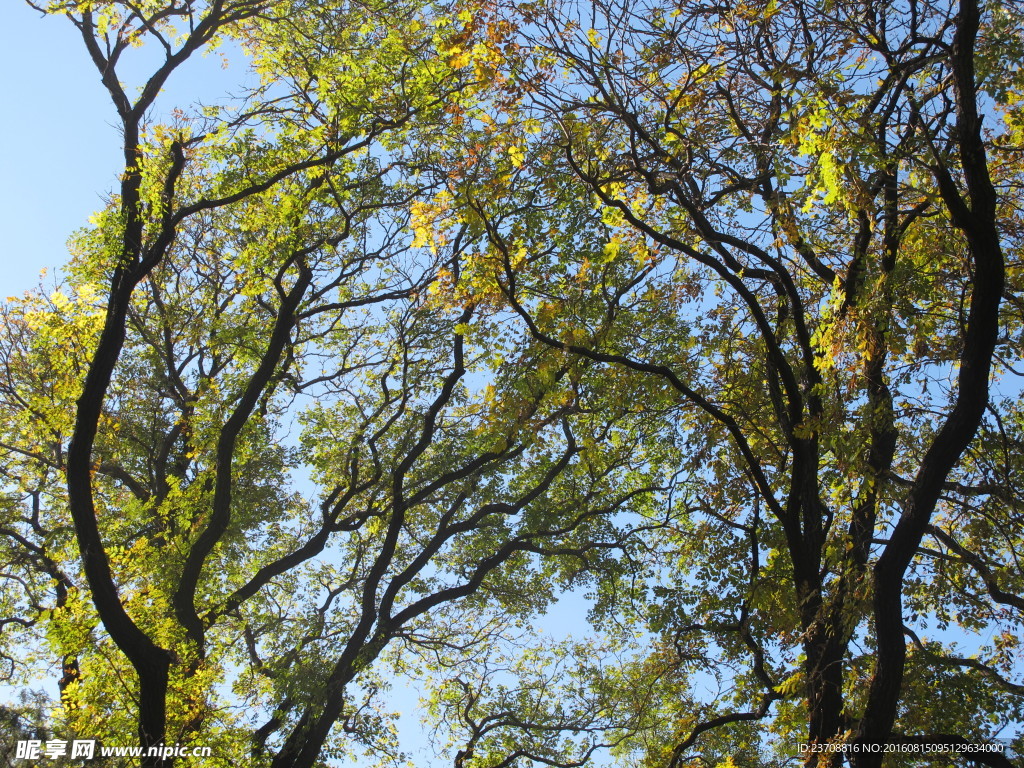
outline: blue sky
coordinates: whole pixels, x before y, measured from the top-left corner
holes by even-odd
[[[40,270],[47,268],[51,280],[68,257],[65,244],[70,234],[87,223],[90,214],[103,207],[105,196],[115,187],[121,162],[116,116],[112,105],[73,25],[61,17],[44,17],[20,0],[5,0],[0,5],[0,65],[7,74],[4,99],[8,106],[6,119],[0,121],[0,178],[4,179],[0,201],[0,228],[4,239],[0,255],[0,299],[20,294],[38,284]],[[175,74],[157,105],[159,114],[168,114],[174,106],[186,107],[198,98],[208,102],[221,97],[247,76],[242,66],[223,71],[219,57],[196,57]],[[126,62],[136,71],[144,71],[153,52],[141,50]]]
[[[8,105],[7,119],[0,121],[0,176],[3,180],[0,228],[3,232],[3,269],[0,273],[0,298],[19,294],[37,284],[40,270],[47,267],[51,274],[67,259],[65,243],[71,232],[86,223],[89,214],[103,206],[103,193],[113,187],[116,179],[118,156],[118,135],[113,125],[111,106],[71,24],[59,18],[45,18],[22,2],[7,0],[0,11],[0,64],[4,72],[17,74],[6,79],[4,100]]]

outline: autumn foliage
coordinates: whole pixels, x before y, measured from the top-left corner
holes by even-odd
[[[395,680],[415,681],[436,758],[462,768],[521,766],[905,766],[958,764],[965,748],[979,765],[1011,766],[1024,712],[1020,635],[1024,611],[1024,415],[1021,396],[1024,14],[1015,2],[706,2],[702,0],[428,4],[289,0],[102,0],[38,6],[78,30],[123,135],[124,163],[110,204],[73,237],[63,281],[6,302],[0,327],[0,441],[5,489],[0,514],[0,650],[6,682],[29,691],[41,673],[56,683],[56,694],[0,709],[10,740],[43,733],[115,744],[212,746],[201,764],[282,768],[409,761],[388,691]],[[185,60],[221,45],[261,83],[223,106],[179,107],[168,125],[152,121],[164,87]],[[589,622],[564,638],[545,636],[535,625],[568,606],[588,612]],[[138,92],[117,79],[140,47],[162,54]],[[148,755],[147,768],[176,761]]]

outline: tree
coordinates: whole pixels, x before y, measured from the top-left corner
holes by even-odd
[[[662,679],[663,695],[646,715],[664,731],[644,749],[650,765],[711,764],[766,734],[819,745],[984,741],[1020,718],[1019,666],[1013,649],[1020,624],[1019,403],[1019,194],[1019,8],[1003,4],[663,3],[525,5],[507,68],[517,76],[502,91],[515,119],[478,132],[490,154],[451,179],[451,219],[464,222],[485,243],[471,267],[479,292],[515,311],[536,340],[612,371],[630,371],[646,379],[625,397],[666,419],[657,439],[676,448],[675,526],[659,529],[645,587],[617,590],[600,609],[610,615],[628,610],[620,595],[651,603],[635,620],[659,638],[652,656],[635,664],[636,679]],[[916,639],[928,622],[994,633],[968,655],[941,641]],[[699,696],[701,673],[722,679],[722,696]],[[883,753],[861,752],[848,758],[858,766],[879,766]],[[944,706],[954,690],[970,702],[959,717]],[[811,764],[836,764],[835,753],[810,753]],[[1006,757],[984,755],[982,762],[1006,766]]]
[[[476,87],[456,70],[436,64],[432,52],[452,22],[418,7],[214,1],[182,4],[112,2],[51,6],[77,26],[121,120],[125,159],[119,194],[76,239],[66,284],[48,296],[38,292],[6,307],[3,344],[5,477],[13,496],[2,529],[7,562],[17,573],[4,587],[9,621],[24,630],[14,639],[59,659],[64,670],[59,718],[69,732],[116,745],[135,724],[145,766],[173,762],[148,750],[166,744],[211,746],[223,764],[317,766],[343,748],[331,735],[338,729],[387,753],[388,733],[368,703],[382,686],[373,665],[389,645],[455,643],[457,631],[431,636],[429,622],[486,601],[520,613],[545,602],[545,591],[526,586],[555,567],[536,558],[549,553],[569,562],[594,559],[622,543],[612,517],[652,491],[647,468],[631,454],[629,411],[588,413],[573,404],[592,386],[586,365],[565,361],[530,342],[506,340],[518,356],[506,362],[491,356],[501,325],[476,324],[473,301],[453,311],[434,299],[438,283],[460,287],[461,248],[434,257],[414,248],[407,221],[410,204],[430,183],[418,168],[416,132],[427,133]],[[234,110],[210,110],[167,126],[146,123],[162,85],[188,56],[223,40],[240,40],[267,81]],[[118,65],[143,40],[166,53],[134,102],[118,78]],[[300,466],[319,490],[309,498],[287,488]],[[577,431],[625,435],[609,446],[582,446]]]
[[[522,764],[580,765],[605,748],[627,765],[784,764],[808,741],[808,765],[840,764],[839,745],[986,743],[1022,720],[1016,639],[1021,621],[1020,350],[1020,11],[1008,3],[660,3],[384,5],[220,0],[139,6],[121,1],[52,7],[76,24],[120,116],[126,156],[119,194],[77,238],[65,286],[7,306],[2,349],[5,471],[3,622],[12,640],[61,665],[61,726],[112,744],[133,726],[143,747],[174,743],[215,746],[218,761],[280,767],[321,765],[360,742],[382,761],[398,757],[382,711],[388,668],[435,679],[434,716],[459,768]],[[161,127],[146,122],[161,86],[187,57],[219,41],[242,44],[264,80],[236,109],[208,110]],[[599,640],[553,654],[516,646],[513,629],[567,588],[590,585]],[[167,55],[133,101],[117,76],[121,60],[146,39]],[[848,752],[857,768],[882,764],[882,751]],[[886,758],[893,766],[935,761],[907,750]],[[6,650],[12,676],[38,660]],[[960,629],[964,639],[926,636],[928,624]],[[1005,755],[975,753],[985,765],[1007,766]],[[301,472],[317,490],[305,495],[291,479]]]

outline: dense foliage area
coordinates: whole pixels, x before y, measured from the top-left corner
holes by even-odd
[[[62,284],[7,301],[0,326],[0,444],[4,490],[0,506],[0,656],[7,685],[30,689],[40,673],[59,679],[59,701],[29,697],[0,709],[5,739],[43,733],[115,744],[212,746],[212,759],[141,757],[141,763],[303,768],[359,761],[390,766],[406,761],[387,694],[392,679],[414,679],[426,695],[423,717],[441,761],[463,768],[518,766],[894,766],[962,764],[955,749],[1017,738],[1023,717],[1024,477],[1022,216],[1024,212],[1024,10],[1013,0],[722,2],[671,0],[518,3],[313,0],[56,0],[37,9],[77,28],[123,132],[124,165],[109,205],[74,237]],[[155,122],[161,91],[187,59],[220,47],[260,82],[216,107],[177,105],[168,124]],[[551,606],[587,595],[591,626],[558,642],[530,628]],[[120,81],[141,48],[154,65],[137,90]],[[971,752],[980,765],[1013,766],[1012,752]]]

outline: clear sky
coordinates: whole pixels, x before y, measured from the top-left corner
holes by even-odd
[[[45,18],[19,0],[5,0],[0,11],[0,66],[5,74],[6,119],[0,120],[0,176],[3,180],[0,209],[3,269],[0,273],[0,298],[19,294],[37,284],[40,270],[47,267],[51,273],[67,259],[65,243],[72,231],[85,224],[90,213],[103,206],[103,193],[112,188],[116,179],[119,138],[111,118],[113,110],[71,24],[59,18]]]
[[[52,279],[67,258],[65,243],[72,232],[86,224],[90,214],[103,207],[105,196],[115,187],[121,161],[114,109],[74,27],[64,17],[43,17],[21,0],[0,0],[0,71],[6,72],[4,100],[6,115],[0,122],[0,177],[4,182],[0,195],[0,231],[4,232],[0,249],[0,299],[20,294],[38,284],[40,270],[47,268]],[[223,70],[219,57],[196,57],[175,74],[158,104],[159,113],[166,114],[175,106],[186,107],[199,99],[208,102],[216,101],[247,77],[243,66]],[[150,51],[132,51],[136,59],[127,61],[137,73],[145,70]]]

